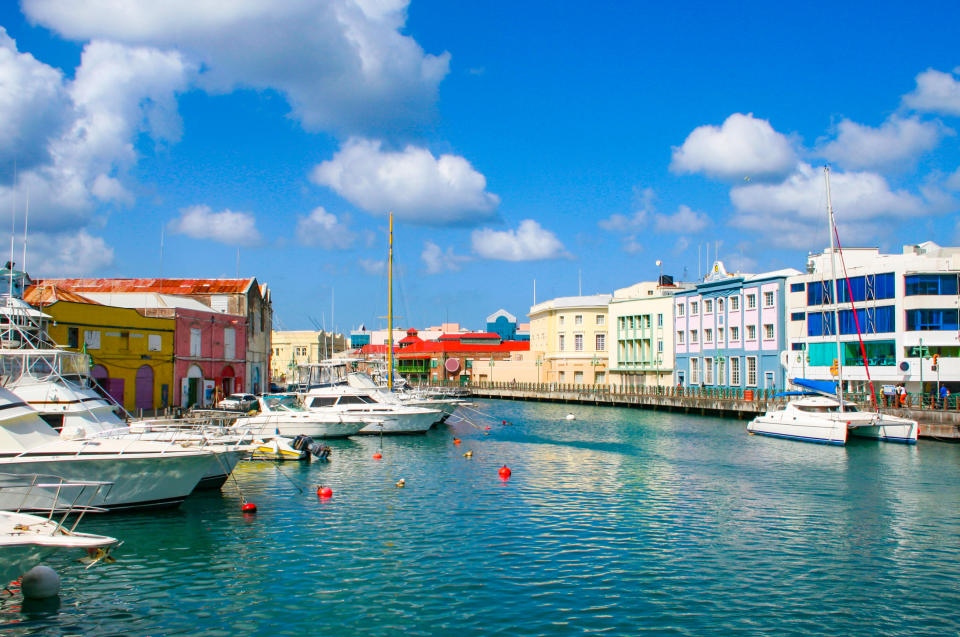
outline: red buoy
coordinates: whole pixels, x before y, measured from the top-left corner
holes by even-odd
[[[317,493],[318,497],[323,498],[331,498],[333,494],[331,487],[318,486]]]
[[[244,513],[257,513],[257,508],[255,504],[251,502],[247,502],[242,505],[241,510]]]
[[[485,428],[486,430],[490,430],[491,428],[490,426],[486,426]]]
[[[498,473],[500,477],[505,479],[510,477],[512,472],[505,464],[499,469]]]
[[[453,444],[457,445],[461,444],[461,440],[458,438],[454,438],[453,443]]]
[[[382,454],[381,454],[378,452],[372,455],[373,459],[377,460],[382,459]]]
[[[502,420],[502,424],[505,425],[507,424],[507,421],[506,420]]]

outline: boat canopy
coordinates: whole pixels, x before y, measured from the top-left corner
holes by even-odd
[[[808,390],[823,395],[833,397],[837,396],[837,385],[836,381],[817,380],[800,378],[795,378],[791,380],[792,384],[805,390]]]

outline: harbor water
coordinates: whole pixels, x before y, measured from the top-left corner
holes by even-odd
[[[914,447],[855,439],[845,447],[829,447],[746,435],[743,421],[618,408],[482,401],[468,421],[444,425],[423,436],[382,438],[383,459],[372,459],[382,442],[376,436],[334,441],[331,464],[243,463],[222,491],[191,497],[178,511],[85,518],[82,530],[121,537],[115,563],[90,568],[64,557],[49,562],[64,578],[59,601],[26,607],[18,595],[0,597],[0,633],[11,635],[235,635],[242,634],[419,635],[722,634],[944,635],[960,631],[960,445],[922,441]],[[244,517],[238,487],[260,512]],[[330,500],[316,497],[320,483],[333,489]],[[497,475],[504,463],[513,471],[506,481]]]

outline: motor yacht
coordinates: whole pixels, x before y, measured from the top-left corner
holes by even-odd
[[[268,438],[275,435],[291,438],[300,435],[324,439],[350,436],[359,433],[368,422],[356,414],[341,410],[318,410],[306,409],[295,394],[269,394],[258,397],[259,413],[254,415],[237,417],[233,426],[235,430],[256,436]]]

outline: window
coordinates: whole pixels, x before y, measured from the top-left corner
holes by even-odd
[[[855,319],[853,310],[839,310],[839,324],[840,334],[857,334],[857,324],[862,334],[890,333],[895,331],[895,311],[894,306],[857,308]]]
[[[730,339],[732,342],[736,342],[740,340],[739,333],[739,327],[734,326],[730,328]]]
[[[913,309],[906,311],[906,329],[909,331],[923,331],[946,330],[954,331],[958,330],[958,309]]]
[[[574,324],[577,325],[582,325],[583,321],[583,316],[581,315],[575,315],[574,320]]]
[[[756,326],[752,325],[748,325],[746,328],[747,331],[746,336],[746,340],[756,340]]]
[[[690,342],[691,344],[695,344],[699,342],[698,331],[696,330],[691,330],[690,333]]]
[[[796,342],[795,342],[791,344],[791,349],[794,351],[803,351],[804,349],[804,343]]]
[[[596,315],[596,325],[605,325],[605,315],[601,314],[597,314],[599,315]]]
[[[807,287],[807,306],[817,305],[832,304],[833,300],[832,289],[832,281],[822,281],[818,282],[811,282]]]
[[[905,296],[922,295],[956,295],[958,292],[958,277],[954,274],[920,274],[905,276]]]
[[[704,343],[712,343],[713,341],[713,330],[708,328],[709,329],[704,329]]]
[[[677,344],[682,345],[684,344],[684,332],[682,331],[678,331],[677,334]]]
[[[739,386],[741,382],[740,377],[740,364],[741,360],[740,357],[730,357],[729,361],[730,375],[730,384],[733,386]]]
[[[605,351],[605,333],[597,333],[595,336],[595,347],[596,351]]]
[[[746,357],[747,379],[746,386],[757,386],[757,358],[752,356]]]
[[[558,382],[563,383],[565,382],[565,372],[563,371],[559,371],[558,374]]]
[[[190,328],[190,356],[201,356],[201,328]]]
[[[583,384],[584,377],[584,373],[581,371],[575,371],[574,374],[574,383],[577,384]]]
[[[677,304],[676,308],[677,312],[676,313],[677,317],[683,317],[684,315],[685,308],[685,304],[681,302],[681,303]]]
[[[713,357],[705,357],[704,359],[705,384],[710,385],[714,384],[713,380],[714,376],[713,371]]]
[[[565,319],[566,318],[562,315],[560,315],[559,318],[559,325],[564,325]]]
[[[795,312],[791,314],[791,320],[794,321],[801,321],[805,319],[806,315],[804,312]]]
[[[740,304],[740,300],[739,296],[731,296],[730,299],[730,311],[738,311]]]
[[[67,346],[71,348],[79,348],[79,329],[75,327],[68,327],[67,331],[68,333],[68,342]]]
[[[752,293],[746,295],[746,309],[756,309],[756,294]]]
[[[692,301],[690,305],[691,305],[691,314],[696,316],[699,312],[699,302],[695,301]]]
[[[235,330],[232,328],[224,328],[224,358],[228,360],[232,360],[236,358],[235,337]]]
[[[657,352],[659,353],[663,353],[663,341],[658,339],[657,344]]]
[[[657,327],[663,327],[663,314],[658,312],[657,317]]]
[[[558,338],[558,347],[559,351],[564,351],[565,349],[565,335],[561,334]]]
[[[724,328],[718,328],[717,341],[718,345],[723,345],[724,341]]]
[[[807,332],[808,336],[830,336],[835,334],[835,323],[833,313],[813,312],[807,314]]]
[[[774,291],[767,291],[763,293],[764,307],[774,307]]]
[[[575,351],[583,351],[583,334],[575,334],[574,337]]]
[[[802,283],[795,283],[791,284],[790,289],[791,292],[804,292],[805,290],[805,284],[801,282]]]
[[[764,324],[763,328],[764,330],[764,339],[770,340],[774,338],[774,328],[773,324]]]
[[[694,357],[690,359],[690,380],[691,384],[699,384],[699,358]]]
[[[717,302],[717,311],[718,313],[722,313],[724,308],[724,303],[723,299],[718,299]]]
[[[595,378],[594,380],[595,384],[604,384],[605,382],[605,372],[599,371],[595,373]]]
[[[161,335],[157,334],[148,334],[148,351],[161,351],[162,347],[162,339]]]
[[[84,330],[84,344],[87,349],[100,349],[101,334],[99,330]]]
[[[713,309],[713,301],[710,299],[708,299],[704,301],[704,313],[707,314],[712,313]]]

